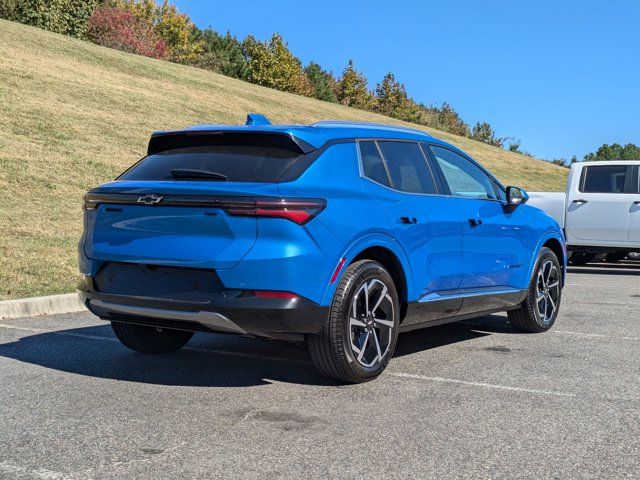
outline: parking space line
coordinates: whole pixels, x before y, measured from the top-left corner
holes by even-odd
[[[551,333],[572,335],[590,338],[604,338],[609,339],[622,340],[639,341],[640,337],[636,337],[620,336],[601,334],[593,333],[585,333],[569,331],[555,330],[551,330]]]
[[[575,397],[576,395],[571,393],[536,389],[532,389],[479,382],[475,382],[449,378],[428,376],[423,375],[398,372],[390,372],[385,375],[406,379],[421,380],[435,382],[458,384],[475,387],[487,388],[504,390],[543,395],[547,395],[565,397]]]
[[[43,480],[63,480],[68,478],[67,476],[61,473],[41,468],[35,469],[31,469],[7,462],[0,462],[0,473],[4,473],[12,475],[24,475]]]
[[[216,354],[265,360],[280,362],[306,364],[312,363],[308,360],[293,358],[280,357],[227,350],[211,349],[196,347],[185,347],[181,350]],[[0,328],[18,330],[41,334],[45,333],[62,336],[67,336],[92,340],[97,340],[111,342],[120,342],[117,338],[84,334],[72,332],[56,331],[26,327],[20,327],[4,324],[0,324]]]

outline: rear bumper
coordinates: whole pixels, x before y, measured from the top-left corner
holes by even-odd
[[[96,292],[91,276],[84,276],[78,287],[79,296],[88,309],[97,316],[105,320],[184,330],[239,334],[272,338],[287,338],[319,332],[329,313],[329,308],[320,306],[302,297],[292,299],[244,297],[239,290],[224,290],[206,301],[190,302],[167,299],[108,294]]]

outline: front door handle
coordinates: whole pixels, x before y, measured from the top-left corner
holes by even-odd
[[[575,201],[574,199],[572,203],[579,204],[584,204],[588,203],[588,201],[583,199],[576,199]]]
[[[480,226],[483,222],[481,219],[471,218],[467,220],[472,228]]]
[[[633,204],[636,205],[640,205],[640,200],[636,200],[638,201],[634,201]]]
[[[403,224],[417,224],[418,222],[416,218],[414,217],[402,216],[404,217],[400,217],[400,222]]]

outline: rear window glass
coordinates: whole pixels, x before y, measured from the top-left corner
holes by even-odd
[[[217,174],[218,179],[234,182],[247,182],[270,183],[277,182],[284,173],[299,159],[305,156],[285,149],[263,146],[233,145],[235,146],[203,146],[173,149],[149,155],[119,177],[120,180],[217,180],[213,174]]]
[[[585,193],[624,193],[627,169],[627,166],[593,166],[585,167],[585,171],[583,181],[583,185],[581,191]]]

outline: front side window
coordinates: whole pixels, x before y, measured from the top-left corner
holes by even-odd
[[[450,150],[435,146],[430,146],[431,149],[450,189],[452,195],[471,198],[488,199],[496,199],[496,194],[493,185],[493,180],[484,172],[478,167],[470,161],[462,156]]]
[[[579,190],[584,193],[624,193],[627,173],[627,166],[604,165],[602,166],[591,166],[585,167],[583,177],[582,188]]]

